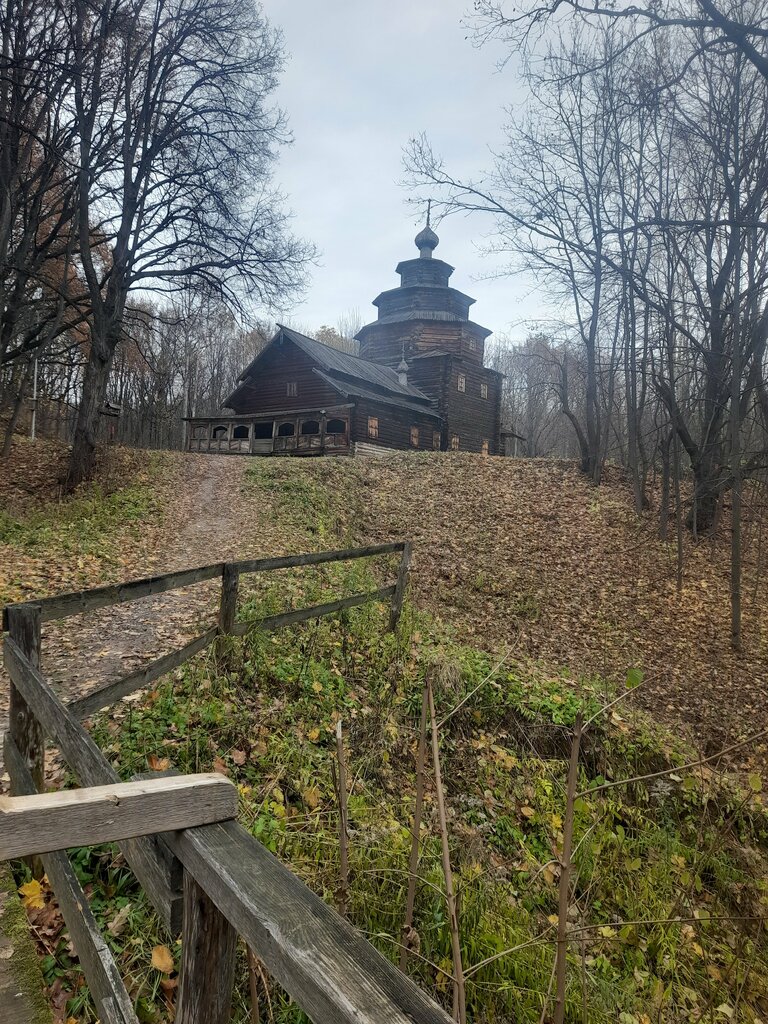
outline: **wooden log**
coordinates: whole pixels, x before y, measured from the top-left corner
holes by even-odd
[[[224,563],[218,563],[165,574],[149,578],[41,599],[35,603],[41,607],[42,621],[59,619],[113,605],[126,603],[188,586],[221,576]],[[19,607],[11,605],[4,608],[4,626],[7,630],[7,616],[12,607]]]
[[[296,555],[250,560],[245,560],[234,563],[241,573],[257,572],[350,560],[402,551],[405,542],[394,542],[384,544],[339,550],[308,553]]]
[[[225,635],[231,634],[235,621],[238,593],[239,571],[235,563],[224,563],[222,578],[222,586],[218,625],[220,633]]]
[[[180,987],[174,1020],[176,1024],[230,1024],[232,999],[236,961],[237,933],[190,874],[184,871],[184,909]]]
[[[109,947],[99,931],[85,895],[66,854],[61,852],[50,852],[42,857],[45,870],[66,923],[73,946],[81,964],[102,1024],[138,1024],[131,1000],[126,990]],[[5,762],[11,775],[15,777],[17,789],[27,795],[35,794],[35,786],[25,760],[10,735],[6,735],[4,747]]]
[[[79,846],[88,846],[231,819],[237,816],[237,791],[234,785],[221,775],[209,773],[60,791],[26,796],[0,797],[0,861]]]
[[[409,979],[359,935],[357,931],[309,889],[258,842],[236,823],[231,822],[164,834],[163,839],[271,973],[315,1024],[382,1024],[448,1024],[450,1017]]]
[[[214,626],[182,648],[162,656],[143,668],[132,673],[116,681],[111,682],[84,696],[70,701],[65,707],[76,719],[83,720],[101,709],[112,705],[122,698],[143,688],[183,664],[211,644],[219,632],[218,627]]]
[[[90,736],[61,703],[47,682],[27,660],[12,639],[7,637],[4,646],[6,668],[27,702],[34,707],[38,719],[46,732],[55,739],[65,758],[82,783],[88,786],[109,785],[120,781],[118,775],[104,757]],[[177,935],[181,927],[182,915],[181,868],[154,836],[122,840],[119,845],[128,862],[171,935]]]
[[[232,631],[233,635],[242,636],[253,630],[270,631],[300,622],[325,616],[340,610],[361,605],[373,601],[385,601],[393,595],[396,587],[394,584],[371,592],[353,595],[349,597],[326,603],[245,622],[235,624]]]
[[[9,717],[9,732],[29,771],[35,787],[42,790],[44,776],[44,738],[43,731],[30,706],[13,679],[11,679]],[[40,662],[41,628],[41,614],[39,606],[28,604],[8,607],[7,614],[9,636],[31,665],[38,669]],[[11,793],[16,795],[15,782],[11,778]]]
[[[409,577],[412,552],[412,546],[410,541],[404,543],[398,574],[397,581],[392,599],[390,614],[389,630],[394,632],[397,627],[401,614]]]

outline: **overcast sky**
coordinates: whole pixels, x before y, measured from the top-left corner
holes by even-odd
[[[293,308],[291,322],[314,329],[323,324],[334,325],[345,311],[358,308],[365,323],[376,318],[371,302],[381,290],[396,286],[395,264],[417,254],[412,240],[421,223],[403,186],[402,152],[410,137],[424,131],[453,174],[473,174],[490,164],[489,150],[500,142],[505,108],[520,96],[513,66],[497,71],[498,45],[475,49],[462,22],[470,0],[264,0],[266,15],[283,31],[289,60],[276,98],[288,114],[295,142],[282,153],[276,175],[295,215],[294,230],[318,246],[321,265],[314,269],[305,301]],[[537,315],[535,283],[518,279],[482,280],[495,270],[493,261],[480,255],[483,237],[493,225],[480,219],[452,217],[436,227],[441,239],[437,254],[456,268],[451,283],[478,299],[471,316],[494,331],[524,337],[520,319]]]

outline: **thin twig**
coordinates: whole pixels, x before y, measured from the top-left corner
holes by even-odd
[[[336,741],[338,765],[339,834],[340,844],[340,873],[339,896],[339,912],[342,917],[347,917],[349,897],[348,838],[347,794],[346,783],[346,765],[342,732],[342,723],[340,719],[336,725]]]
[[[476,692],[492,679],[510,655],[511,651],[507,649],[499,661],[491,670],[477,685],[472,691],[468,694],[449,712],[437,723],[438,730],[440,728],[467,703]]]
[[[441,834],[441,842],[443,869],[445,878],[454,971],[453,1000],[453,1017],[461,1024],[466,1024],[466,1005],[458,920],[451,865],[445,804],[441,773],[438,731],[435,709],[434,696],[431,680],[427,677],[427,688],[431,726],[432,748],[436,794]]]
[[[416,770],[416,789],[413,820],[412,839],[409,861],[406,909],[402,929],[403,947],[401,951],[399,966],[401,971],[405,972],[406,968],[414,915],[418,862],[420,833],[424,790],[424,770],[426,754],[426,728],[428,705],[428,685],[425,679],[423,690]]]
[[[560,868],[557,937],[554,1024],[564,1024],[566,1000],[568,933],[568,914],[570,899],[570,887],[574,822],[574,808],[578,778],[578,765],[580,745],[582,733],[582,719],[579,713],[574,726],[569,765],[566,795],[566,804],[563,835],[563,847]]]
[[[594,788],[579,792],[576,796],[577,799],[596,794],[602,791],[620,786],[657,778],[698,767],[719,759],[735,750],[747,745],[760,739],[768,734],[768,729],[764,729],[748,738],[731,745],[708,757],[680,766],[676,766],[656,772],[606,783]]]

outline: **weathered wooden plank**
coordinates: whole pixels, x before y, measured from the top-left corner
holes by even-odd
[[[395,593],[396,585],[394,584],[374,591],[353,595],[349,597],[326,603],[245,622],[234,624],[232,631],[233,635],[242,636],[253,630],[270,631],[296,623],[328,615],[340,610],[357,606],[373,601],[385,601]]]
[[[277,980],[316,1024],[415,1024],[449,1024],[450,1017],[420,989],[358,934],[355,930],[240,826],[233,822],[165,834],[163,838],[187,869]]]
[[[84,696],[70,701],[65,707],[75,718],[83,720],[103,708],[114,704],[123,697],[143,688],[183,664],[211,644],[219,632],[218,627],[214,626],[182,648],[160,657],[143,668],[115,681],[111,682]]]
[[[403,604],[408,582],[412,553],[412,546],[410,541],[404,543],[398,574],[397,581],[392,599],[390,613],[389,630],[394,631],[397,627],[402,611]]]
[[[44,777],[44,738],[42,729],[28,702],[12,678],[10,688],[9,731],[30,772],[34,785],[41,789]],[[38,605],[23,605],[8,608],[8,634],[31,665],[38,669],[40,662],[41,626],[41,613]],[[15,793],[13,779],[10,792]]]
[[[399,552],[403,550],[403,541],[341,550],[317,552],[288,556],[239,561],[234,564],[241,573],[256,572],[357,559],[377,555]]]
[[[239,571],[235,563],[225,563],[223,569],[221,598],[218,623],[220,632],[225,635],[230,634],[235,621],[238,593]]]
[[[237,933],[189,872],[184,871],[184,916],[182,938],[182,956],[179,993],[174,1020],[176,1024],[230,1024],[232,997],[236,961]]]
[[[179,571],[134,581],[40,599],[34,603],[40,606],[43,621],[58,619],[112,605],[126,603],[150,596],[185,587],[221,576],[223,563],[218,563]],[[7,614],[14,605],[4,608],[4,627],[7,628]]]
[[[65,920],[76,953],[84,970],[89,987],[103,1024],[138,1024],[137,1018],[113,957],[99,930],[83,891],[65,853],[51,852],[42,857],[45,870]],[[11,737],[6,735],[4,747],[5,762],[18,790],[29,795],[36,793],[34,783],[25,761]]]
[[[48,683],[26,659],[17,646],[10,638],[6,638],[4,648],[6,668],[26,700],[34,707],[37,718],[47,733],[55,739],[65,758],[83,784],[96,786],[113,784],[120,781],[118,775],[104,757],[90,736],[60,702]],[[152,836],[121,841],[119,845],[129,864],[170,933],[175,936],[180,931],[182,916],[182,875],[179,867]]]
[[[236,818],[237,812],[237,790],[229,780],[220,775],[209,773],[156,779],[15,797],[0,797],[0,861],[79,846],[93,845]]]

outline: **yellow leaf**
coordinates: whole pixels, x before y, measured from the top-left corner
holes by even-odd
[[[531,807],[526,805],[521,808],[521,814],[525,817],[531,819],[535,814],[535,810]]]
[[[314,809],[318,806],[320,799],[320,794],[319,790],[316,786],[312,786],[303,791],[302,796],[305,803],[309,809]]]
[[[169,948],[164,945],[158,945],[153,948],[152,952],[151,963],[154,968],[166,974],[170,974],[174,969],[174,962],[172,954]]]
[[[314,729],[309,730],[307,734],[307,738],[312,742],[316,742],[319,737],[321,731],[317,728],[312,728]]]
[[[44,895],[43,890],[39,882],[34,879],[22,886],[18,890],[22,897],[22,902],[25,907],[29,909],[42,909],[44,906]]]
[[[149,768],[153,771],[164,771],[168,769],[170,765],[170,760],[167,758],[162,758],[155,755],[149,755],[147,759]]]
[[[548,919],[549,923],[556,926],[560,922],[557,914],[553,914],[548,916],[547,921]]]
[[[323,688],[322,684],[317,681],[313,683],[313,690],[317,693],[318,693],[322,692]]]

